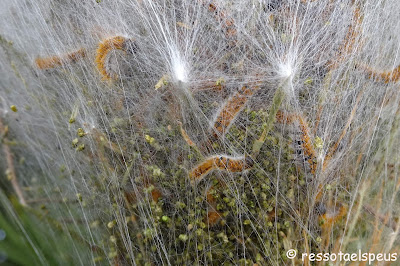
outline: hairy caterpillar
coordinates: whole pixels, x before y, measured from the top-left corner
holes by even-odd
[[[372,69],[368,67],[363,67],[369,75],[369,78],[372,79],[381,80],[385,82],[383,83],[395,82],[395,83],[399,81],[400,79],[400,66],[397,67],[391,71],[383,72],[379,72]]]
[[[311,172],[313,174],[315,174],[317,167],[316,157],[316,153],[313,147],[313,145],[310,137],[309,132],[308,126],[306,122],[303,118],[303,117],[299,115],[297,116],[300,126],[300,127],[302,134],[302,146],[304,150],[304,155],[305,155],[310,166]]]
[[[249,88],[244,86],[240,89],[227,101],[218,114],[215,120],[213,127],[214,131],[212,135],[215,141],[219,136],[223,136],[229,128],[233,121],[246,103],[249,97],[253,95],[258,88],[258,87]]]
[[[316,153],[314,149],[310,135],[308,126],[305,120],[301,115],[297,114],[284,114],[283,112],[279,111],[276,116],[277,121],[280,123],[292,123],[297,120],[298,121],[301,133],[301,139],[297,142],[302,148],[304,152],[304,155],[307,160],[309,164],[312,175],[313,173],[314,175],[317,169],[316,154]]]
[[[284,114],[283,112],[279,111],[276,116],[277,121],[280,123],[293,123],[296,119],[299,123],[301,134],[301,140],[297,143],[303,147],[305,157],[306,157],[311,169],[311,173],[315,174],[317,167],[316,155],[310,135],[308,126],[306,122],[302,116],[297,114]],[[359,103],[363,94],[363,91],[360,91],[353,106],[352,110],[349,116],[346,124],[342,131],[342,132],[335,144],[331,147],[325,157],[322,167],[322,171],[324,171],[338,148],[340,143],[346,134],[348,129],[354,118]]]
[[[54,56],[42,58],[36,58],[35,62],[36,66],[40,69],[48,69],[63,65],[63,64],[71,62],[75,62],[81,58],[85,57],[86,53],[85,49],[82,48],[78,50],[61,56]]]
[[[338,67],[339,63],[343,62],[347,56],[353,52],[357,37],[360,34],[361,30],[361,26],[362,21],[360,13],[360,10],[357,6],[354,11],[352,22],[352,24],[349,29],[346,35],[344,43],[341,46],[334,60],[332,60],[329,64],[329,68],[330,70],[335,69]]]
[[[208,158],[203,162],[197,166],[190,172],[189,176],[192,181],[199,181],[205,177],[209,172],[215,169],[225,170],[229,172],[241,172],[251,168],[255,164],[252,158],[247,156],[238,158],[231,157],[225,156],[213,156]]]
[[[96,58],[95,60],[97,68],[102,76],[103,76],[103,79],[107,80],[116,79],[117,75],[113,75],[107,71],[106,62],[107,57],[108,53],[112,51],[113,50],[120,50],[126,52],[128,51],[128,43],[130,40],[125,38],[125,37],[120,36],[116,36],[107,39],[101,42],[98,47],[96,51]],[[134,45],[133,47],[133,51],[136,49]]]

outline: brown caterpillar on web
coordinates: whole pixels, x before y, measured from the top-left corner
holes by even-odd
[[[369,79],[372,79],[378,81],[382,81],[385,83],[394,82],[392,83],[397,83],[400,79],[400,65],[393,69],[388,71],[382,71],[374,69],[364,64],[358,64],[357,67],[364,70],[368,75]]]
[[[344,40],[335,56],[328,64],[328,68],[331,70],[335,69],[353,53],[358,49],[359,49],[362,44],[359,39],[359,35],[361,34],[362,30],[361,26],[362,24],[362,17],[360,12],[360,8],[356,5],[353,12],[353,17],[351,21],[351,24],[348,30]]]
[[[73,63],[86,56],[86,52],[85,49],[81,48],[81,49],[63,55],[57,56],[58,55],[47,57],[39,57],[35,59],[35,63],[38,68],[43,70],[53,68],[64,65],[68,63]]]
[[[192,182],[197,182],[201,180],[213,170],[217,169],[226,171],[231,172],[241,172],[249,169],[253,167],[255,161],[251,157],[247,156],[241,157],[231,157],[223,155],[215,155],[217,156],[212,156],[206,159],[190,171],[189,176]]]
[[[302,163],[306,161],[309,167],[309,171],[313,174],[315,174],[317,169],[317,154],[314,148],[310,133],[310,130],[306,121],[301,114],[289,114],[279,111],[277,114],[277,122],[281,124],[286,124],[291,125],[289,134],[293,140],[293,145],[295,152],[295,161]]]
[[[133,40],[120,36],[115,36],[110,38],[106,39],[99,43],[98,47],[96,51],[96,57],[95,61],[97,69],[102,76],[104,80],[108,80],[117,79],[118,75],[112,71],[109,62],[109,55],[111,51],[118,50],[122,51],[125,53],[131,52],[135,52],[137,48]]]
[[[251,96],[258,90],[259,86],[248,87],[244,86],[238,90],[234,95],[229,98],[218,112],[216,118],[214,119],[211,136],[208,140],[209,143],[215,141],[226,134],[232,124]]]

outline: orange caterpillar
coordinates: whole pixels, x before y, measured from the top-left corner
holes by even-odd
[[[225,156],[212,156],[207,159],[203,162],[197,166],[190,172],[189,176],[192,181],[199,181],[205,177],[209,172],[215,169],[225,170],[229,172],[241,172],[251,168],[254,164],[253,158],[249,157],[244,157],[236,158]]]
[[[297,114],[284,114],[283,112],[279,111],[278,112],[276,116],[278,122],[281,123],[293,123],[296,119],[299,123],[300,129],[302,133],[301,141],[301,145],[304,151],[304,155],[308,162],[310,166],[311,172],[314,175],[317,169],[316,154],[316,153],[313,147],[312,141],[310,137],[308,125],[302,116]]]
[[[40,69],[48,69],[63,65],[63,64],[71,62],[75,62],[82,58],[86,56],[86,50],[82,48],[78,50],[61,56],[54,56],[43,58],[38,57],[35,61],[36,66]]]
[[[400,64],[399,66],[392,70],[393,71],[382,72],[378,72],[368,67],[363,67],[367,72],[369,74],[369,78],[372,79],[381,80],[385,82],[386,83],[393,82],[395,83],[399,81],[400,79]]]
[[[126,38],[125,38],[121,36],[116,36],[107,39],[100,43],[97,50],[96,51],[96,57],[95,61],[97,66],[97,68],[105,80],[109,80],[117,78],[116,74],[112,76],[107,70],[106,67],[106,59],[109,52],[113,50],[119,50],[126,51]]]
[[[357,36],[360,34],[361,30],[361,26],[362,21],[359,7],[356,7],[354,11],[352,23],[348,31],[344,42],[339,49],[339,51],[336,56],[334,60],[331,61],[329,65],[329,69],[334,69],[338,67],[338,64],[344,61],[346,56],[351,53],[354,49],[354,45],[356,44]]]
[[[313,146],[309,133],[308,125],[307,124],[303,117],[299,115],[297,115],[298,120],[300,125],[300,128],[302,132],[302,145],[304,152],[305,157],[308,158],[308,162],[310,166],[311,172],[313,174],[315,174],[317,168],[316,157],[316,153],[313,147]]]
[[[247,101],[248,97],[252,96],[259,87],[250,88],[242,87],[228,100],[219,113],[214,123],[214,130],[213,135],[214,139],[218,139],[218,137],[223,135],[228,129],[232,122],[240,111],[244,106]]]

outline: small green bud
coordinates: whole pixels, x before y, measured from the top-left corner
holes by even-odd
[[[112,221],[110,221],[107,225],[108,228],[110,229],[114,227],[116,223],[116,221],[114,220]]]
[[[84,144],[80,144],[76,149],[76,151],[83,151],[85,149],[85,145]]]
[[[111,259],[117,257],[118,253],[117,251],[112,251],[108,253],[108,257]]]
[[[82,195],[79,193],[76,194],[76,195],[79,201],[82,202]]]
[[[110,242],[115,243],[117,242],[117,238],[113,235],[111,235],[110,238]]]
[[[188,240],[188,236],[185,234],[180,234],[179,236],[179,240],[184,241],[182,242],[186,242]]]
[[[77,133],[78,136],[81,137],[82,137],[86,135],[85,131],[81,128],[78,128]]]
[[[156,140],[152,137],[148,135],[145,135],[145,138],[146,142],[150,144],[151,145],[153,145],[155,141]]]
[[[315,136],[314,143],[315,148],[320,149],[324,148],[323,147],[323,140],[319,137],[317,136],[316,138]]]
[[[285,221],[284,224],[285,227],[289,228],[290,226],[290,222],[289,221]]]
[[[76,139],[72,140],[72,144],[74,147],[77,146],[78,142],[79,142],[78,138],[74,138]]]
[[[96,220],[94,221],[90,224],[91,229],[92,228],[97,228],[99,226],[100,222],[99,220]]]
[[[306,85],[311,85],[313,83],[313,79],[310,77],[306,79],[304,83]]]
[[[195,231],[197,235],[197,236],[201,236],[203,233],[204,232],[203,229],[200,228]]]

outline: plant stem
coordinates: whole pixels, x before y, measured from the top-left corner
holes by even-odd
[[[6,135],[5,137],[6,131],[1,118],[0,116],[0,133],[3,133],[4,135],[1,141],[3,147],[3,151],[6,157],[7,169],[7,176],[11,178],[10,179],[12,186],[18,198],[21,205],[26,206],[27,206],[26,202],[21,189],[18,183],[18,182],[13,161],[13,156],[9,147],[6,141]]]

